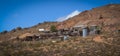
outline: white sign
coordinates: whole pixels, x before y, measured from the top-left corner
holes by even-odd
[[[39,29],[39,31],[45,31],[45,29]]]

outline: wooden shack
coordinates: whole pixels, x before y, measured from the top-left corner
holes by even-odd
[[[99,26],[95,25],[91,25],[89,29],[90,29],[90,30],[89,34],[92,35],[100,34],[100,31]]]
[[[86,26],[84,25],[77,25],[73,27],[73,34],[76,34],[78,36],[82,36],[82,29]]]

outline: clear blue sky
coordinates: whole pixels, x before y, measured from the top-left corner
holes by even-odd
[[[48,21],[54,21],[58,18],[66,15],[76,10],[80,11],[89,10],[95,7],[102,6],[107,4],[114,3],[120,4],[120,0],[0,0],[0,32],[4,30],[8,30],[8,31],[19,26],[24,28],[25,27],[29,27],[37,24],[41,22]]]

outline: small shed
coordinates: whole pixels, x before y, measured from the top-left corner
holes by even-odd
[[[85,37],[88,35],[88,31],[87,27],[85,28],[83,28],[82,32],[82,36]]]
[[[86,37],[88,34],[88,29],[87,25],[76,25],[74,26],[75,32],[77,28],[77,35],[81,35],[79,36],[83,35],[81,36]]]
[[[91,25],[90,27],[90,31],[93,31],[97,29],[97,25]]]
[[[90,26],[90,30],[89,34],[91,35],[100,34],[100,27],[99,27],[96,25],[92,25]]]

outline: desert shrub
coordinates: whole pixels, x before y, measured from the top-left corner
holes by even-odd
[[[52,25],[50,28],[50,29],[52,32],[56,32],[57,30],[55,25]]]
[[[1,34],[4,34],[8,32],[7,30],[3,30],[5,31],[1,32]]]
[[[43,23],[38,23],[38,25],[41,25]]]
[[[26,30],[30,28],[24,28]]]
[[[15,28],[18,30],[19,30],[23,29],[20,27]]]
[[[13,29],[10,31],[15,32],[16,32],[16,29]]]

